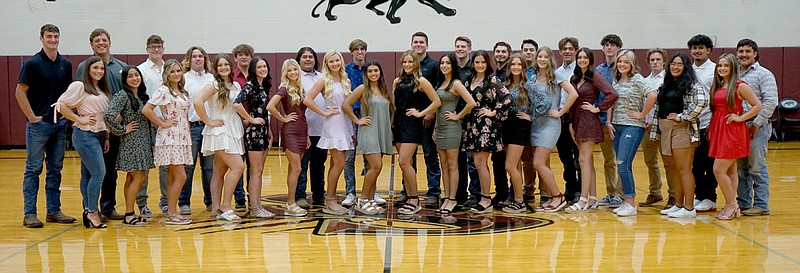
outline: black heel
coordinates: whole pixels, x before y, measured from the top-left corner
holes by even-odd
[[[490,196],[480,195],[480,198],[474,207],[470,209],[470,212],[476,214],[480,214],[489,213],[493,211],[493,206],[490,204],[489,206],[485,207],[479,204],[481,200],[486,199],[492,200]]]
[[[91,212],[85,211],[84,212],[84,226],[87,228],[91,228],[102,229],[107,228],[107,225],[101,222],[100,224],[96,225],[89,219],[88,214]]]
[[[82,214],[82,219],[84,227],[88,228],[89,226],[88,211],[84,210]]]

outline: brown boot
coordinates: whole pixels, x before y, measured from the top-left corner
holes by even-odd
[[[664,208],[665,209],[667,209],[675,205],[675,198],[671,196],[668,199],[668,200]]]
[[[640,202],[638,206],[647,207],[653,206],[653,205],[662,201],[663,201],[663,197],[655,195],[648,195],[645,201],[646,202]]]

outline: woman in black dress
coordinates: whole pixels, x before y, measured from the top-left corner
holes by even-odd
[[[411,162],[417,147],[422,142],[423,134],[422,117],[435,111],[441,106],[441,102],[433,87],[429,81],[420,76],[420,66],[418,57],[413,51],[407,50],[401,56],[401,65],[399,75],[394,81],[394,102],[396,109],[393,119],[393,137],[398,153],[398,159],[406,186],[409,200],[397,210],[399,214],[414,214],[420,210],[420,206],[417,191],[416,172],[412,166]],[[426,97],[432,102],[428,105],[423,105]]]

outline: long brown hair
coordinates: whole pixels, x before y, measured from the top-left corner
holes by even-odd
[[[368,60],[364,65],[363,78],[365,79],[364,88],[365,89],[360,100],[361,107],[363,110],[362,116],[366,116],[370,115],[371,101],[373,94],[371,87],[372,85],[367,75],[370,66],[376,66],[380,72],[380,76],[377,82],[377,86],[380,92],[381,97],[389,101],[390,113],[394,113],[394,106],[393,99],[391,99],[389,91],[385,82],[384,75],[382,68],[378,61],[374,60]]]
[[[739,79],[739,64],[737,59],[733,54],[726,53],[719,57],[718,61],[715,68],[714,77],[710,92],[712,99],[714,93],[721,88],[726,88],[726,104],[731,111],[735,105],[736,99],[736,85]],[[729,68],[729,75],[727,81],[717,72],[721,65],[722,60],[727,61]]]
[[[223,109],[231,105],[232,103],[229,97],[230,90],[225,83],[233,83],[233,66],[235,65],[232,58],[227,54],[221,53],[223,54],[217,54],[213,62],[213,74],[214,78],[217,83],[217,101],[221,104]],[[219,73],[217,68],[221,60],[226,60],[231,68],[229,73],[224,79]]]
[[[506,63],[507,68],[507,72],[504,80],[507,89],[511,90],[516,87],[519,88],[519,94],[515,102],[515,104],[522,107],[526,107],[528,104],[528,96],[527,98],[528,91],[525,85],[528,81],[527,76],[527,70],[528,66],[526,61],[524,57],[520,53],[516,53],[511,55]],[[513,80],[514,78],[510,70],[510,67],[514,59],[518,59],[521,63],[523,67],[519,77],[519,82],[514,82]]]
[[[414,90],[415,93],[419,89],[420,85],[420,81],[419,80],[421,76],[420,71],[420,63],[419,58],[415,52],[411,50],[406,50],[401,54],[400,61],[400,67],[398,70],[398,78],[402,78],[405,77],[405,72],[402,65],[403,59],[407,56],[411,56],[413,61],[413,69],[412,76],[416,87]],[[395,83],[395,88],[397,87]]]
[[[557,90],[561,91],[557,88],[557,84],[555,81],[555,74],[556,64],[554,59],[553,52],[550,48],[546,46],[542,46],[536,53],[534,57],[533,65],[534,69],[534,74],[538,76],[540,68],[539,68],[537,59],[539,54],[544,51],[548,54],[548,58],[547,67],[545,71],[544,70],[545,81],[548,87],[548,92],[554,92]]]
[[[85,92],[93,95],[98,96],[102,93],[111,99],[111,94],[107,84],[107,80],[108,71],[106,66],[101,57],[97,56],[90,56],[85,62],[84,69],[82,73],[82,77],[81,81],[84,85],[84,90]],[[98,62],[103,63],[104,71],[104,75],[98,81],[96,85],[99,88],[96,88],[90,73],[91,66]]]

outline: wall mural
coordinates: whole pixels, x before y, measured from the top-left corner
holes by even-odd
[[[379,16],[385,16],[391,24],[397,24],[401,22],[401,18],[394,15],[408,0],[370,0],[365,7]],[[332,14],[332,10],[335,6],[343,4],[352,5],[360,2],[363,0],[321,0],[313,7],[311,14],[312,18],[317,18],[321,15],[315,12],[325,2],[327,1],[327,7],[324,14],[329,21],[335,21],[339,16]],[[418,2],[431,8],[439,14],[443,14],[445,16],[452,16],[456,15],[456,10],[443,5],[436,0],[418,0]],[[387,2],[389,2],[388,11],[384,12],[376,7]]]

